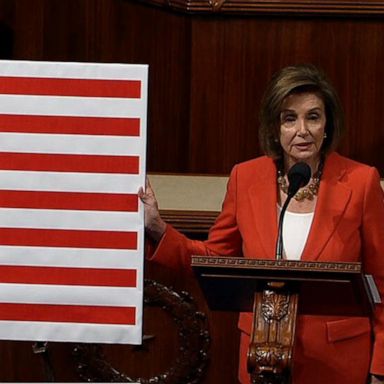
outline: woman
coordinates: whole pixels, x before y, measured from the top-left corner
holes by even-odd
[[[260,142],[265,152],[265,156],[236,165],[231,172],[221,214],[210,231],[207,241],[201,242],[188,239],[163,221],[159,215],[156,199],[150,186],[138,193],[145,205],[146,230],[157,246],[150,259],[176,267],[189,267],[191,255],[223,255],[265,259],[275,258],[278,214],[287,197],[287,171],[297,162],[306,162],[312,170],[312,177],[307,186],[301,188],[291,201],[284,222],[284,257],[288,259],[327,261],[362,262],[365,272],[373,275],[382,297],[384,292],[384,200],[378,172],[373,168],[340,156],[334,150],[343,132],[342,111],[336,93],[323,74],[312,65],[299,65],[285,68],[274,76],[265,94],[261,109]],[[349,383],[353,384],[384,383],[384,310],[379,305],[372,320],[362,317],[298,316],[293,371],[293,384]],[[253,314],[241,313],[239,321],[241,336],[239,378],[241,383],[250,383],[246,368],[246,357]]]

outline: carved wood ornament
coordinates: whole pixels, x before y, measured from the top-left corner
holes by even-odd
[[[288,383],[292,369],[292,359],[295,335],[295,327],[297,315],[298,294],[295,294],[288,290],[285,283],[277,282],[269,282],[267,288],[262,291],[255,293],[253,327],[250,344],[248,352],[248,370],[251,376],[252,383],[257,384],[281,384]]]
[[[208,353],[210,340],[206,316],[201,312],[197,311],[195,303],[189,294],[185,292],[179,294],[167,287],[152,280],[145,280],[144,295],[144,305],[160,307],[171,315],[178,330],[179,338],[179,347],[178,356],[171,367],[164,372],[150,378],[131,378],[127,374],[120,372],[108,362],[103,354],[101,345],[91,344],[79,344],[74,347],[73,354],[75,359],[77,371],[80,377],[87,382],[138,382],[144,384],[156,383],[169,384],[195,384],[199,382],[204,374],[208,361]]]

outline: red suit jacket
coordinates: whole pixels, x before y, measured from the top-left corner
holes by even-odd
[[[384,299],[384,198],[377,169],[348,159],[332,152],[326,159],[313,221],[301,260],[354,262],[359,261],[363,263],[364,271],[373,275],[382,297]],[[277,233],[277,195],[276,168],[274,163],[269,157],[261,157],[236,165],[232,170],[221,212],[211,230],[207,241],[202,242],[188,239],[169,225],[151,259],[178,268],[190,267],[190,255],[217,255],[240,256],[249,258],[274,259]],[[331,383],[365,384],[369,372],[384,376],[384,306],[379,305],[373,318],[352,317],[299,316],[297,323],[293,373],[293,384],[318,384]],[[249,383],[249,376],[246,369],[246,358],[252,319],[252,314],[241,312],[239,320],[241,335],[239,379],[241,383]]]

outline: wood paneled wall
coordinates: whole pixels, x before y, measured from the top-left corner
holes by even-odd
[[[148,170],[152,172],[227,174],[235,163],[260,155],[257,136],[259,102],[270,76],[284,65],[311,61],[325,70],[339,92],[345,110],[348,133],[339,149],[341,153],[377,167],[384,177],[384,134],[382,113],[384,96],[384,1],[326,1],[206,0],[149,0],[0,0],[0,58],[26,60],[36,60],[145,63],[150,65],[148,133]],[[236,382],[237,346],[236,315],[209,313],[212,335],[212,362],[204,382],[229,384]],[[2,342],[0,348],[0,381],[44,381],[43,373],[36,359],[29,363],[30,343]],[[71,366],[71,354],[68,347],[58,344],[52,347],[59,381],[77,381]],[[201,300],[201,294],[192,283],[167,271],[155,271],[149,266],[147,276],[158,276],[177,290],[188,288]],[[144,362],[148,376],[163,368],[155,364],[151,354],[151,363]],[[111,351],[120,367],[127,354]]]
[[[143,63],[150,64],[149,103],[148,171],[167,172],[227,174],[235,163],[260,155],[257,136],[259,103],[266,84],[273,73],[285,65],[302,62],[312,62],[325,70],[339,92],[345,109],[348,133],[340,149],[343,154],[373,165],[384,175],[384,157],[381,153],[384,143],[381,112],[384,98],[382,64],[384,60],[384,2],[332,1],[315,3],[305,0],[298,2],[283,1],[279,2],[244,0],[240,2],[232,0],[212,2],[207,0],[174,1],[82,0],[0,0],[1,56],[17,59]],[[161,5],[157,7],[146,4],[152,2]]]

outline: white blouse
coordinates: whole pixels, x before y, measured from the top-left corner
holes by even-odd
[[[283,246],[284,258],[290,260],[300,260],[304,248],[307,240],[311,225],[313,220],[314,212],[304,213],[297,213],[286,211],[285,213],[283,225]],[[282,208],[278,207],[278,216],[280,213],[281,209]]]

